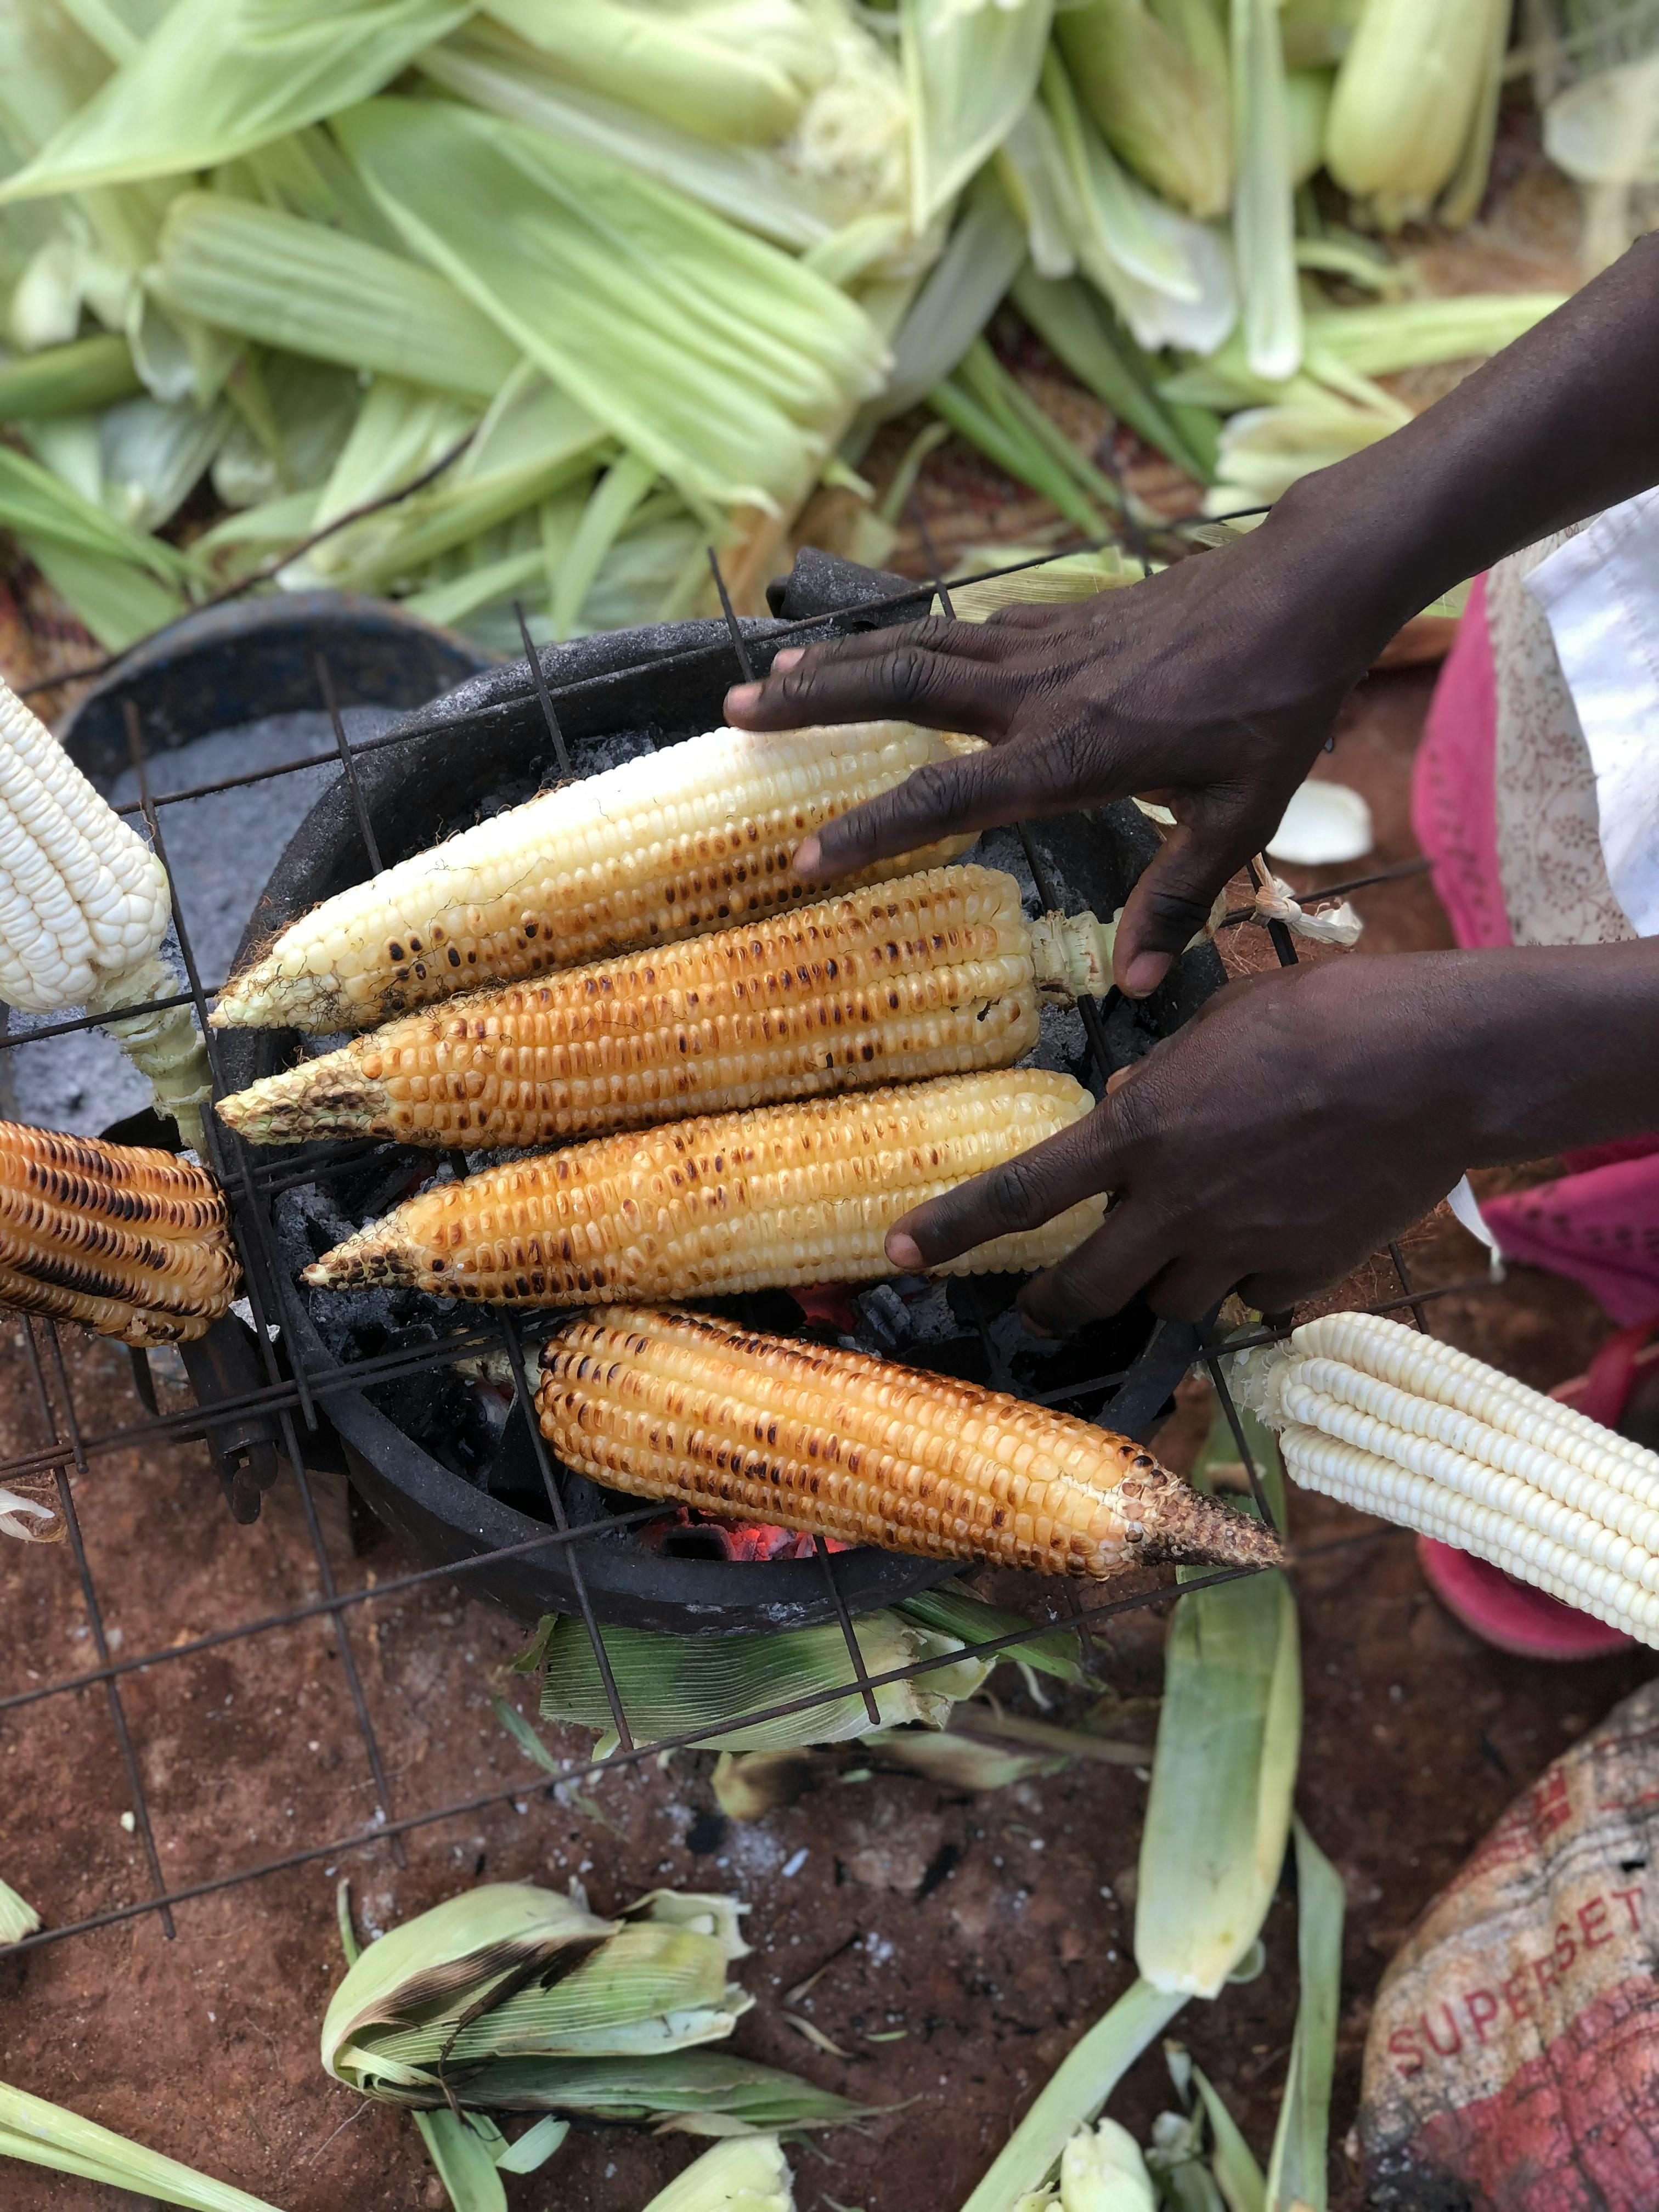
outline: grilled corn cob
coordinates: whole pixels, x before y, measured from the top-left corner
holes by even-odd
[[[1325,1316],[1297,1330],[1283,1348],[1243,1357],[1237,1381],[1247,1402],[1278,1429],[1286,1469],[1301,1484],[1459,1547],[1645,1643],[1659,1648],[1659,1455],[1444,1344],[1384,1317],[1350,1313]]]
[[[342,1243],[304,1272],[310,1286],[343,1290],[379,1282],[500,1304],[559,1305],[647,1297],[683,1298],[891,1274],[882,1242],[891,1224],[915,1205],[1056,1133],[1091,1108],[1091,1095],[1072,1078],[1037,1070],[950,1077],[924,1085],[692,1120],[637,1134],[603,1138],[432,1188]],[[1100,1223],[1103,1200],[1082,1201],[1035,1231],[998,1237],[950,1264],[947,1273],[1028,1270],[1055,1262]]]
[[[1104,993],[1109,980],[1109,933],[1091,915],[1024,919],[1017,880],[1002,872],[963,865],[864,890],[735,929],[461,1000],[411,1016],[219,1102],[219,1116],[255,1143],[374,1135],[431,1146],[521,1146],[823,1093],[1013,1064],[1038,1040],[1038,999]]]
[[[795,846],[827,820],[978,741],[887,722],[763,735],[722,729],[543,793],[328,901],[283,932],[265,955],[228,985],[211,1018],[220,1027],[297,1027],[314,1033],[370,1027],[391,1016],[495,981],[514,981],[606,954],[693,936],[726,921],[804,902],[811,890],[791,868]],[[881,880],[958,854],[970,840],[962,838],[882,864],[858,880]]]
[[[157,856],[90,785],[34,714],[0,680],[0,1000],[27,1012],[57,1014],[78,1006],[105,1018],[105,1025],[154,1086],[161,1110],[174,1115],[187,1142],[202,1146],[201,1109],[210,1093],[204,1046],[188,1006],[170,1007],[155,1015],[121,1012],[178,994],[179,982],[158,955],[172,915],[167,875]]]
[[[1192,1490],[1132,1442],[1084,1421],[981,1388],[796,1340],[757,1334],[702,1316],[628,1307],[568,1324],[546,1347],[537,1402],[541,1429],[564,1464],[608,1486],[837,1538],[924,1554],[1098,1577],[1166,1556],[1267,1565],[1279,1557],[1275,1539],[1259,1523]]]
[[[118,1146],[18,1125],[0,1123],[0,1304],[82,1323],[135,1346],[182,1341],[198,1336],[230,1306],[239,1278],[224,1196],[207,1170],[158,1150]]]

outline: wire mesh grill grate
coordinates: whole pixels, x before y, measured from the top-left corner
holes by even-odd
[[[55,1480],[98,1664],[0,1695],[0,1717],[100,1691],[116,1734],[148,1877],[147,1892],[0,1948],[0,1960],[152,1916],[171,1938],[176,1906],[315,1862],[387,1849],[402,1863],[403,1837],[676,1749],[718,1745],[721,1734],[860,1693],[872,1722],[879,1718],[877,1692],[969,1658],[988,1660],[1046,1630],[1091,1638],[1103,1625],[1133,1610],[1178,1601],[1176,1588],[1162,1583],[1086,1603],[1073,1586],[1041,1585],[1030,1625],[958,1650],[872,1674],[865,1663],[832,1554],[820,1539],[815,1551],[848,1655],[849,1679],[712,1729],[636,1743],[580,1571],[584,1545],[661,1516],[658,1504],[573,1523],[533,1413],[521,1345],[511,1322],[464,1321],[432,1343],[344,1361],[332,1371],[284,1370],[273,1332],[289,1319],[295,1292],[277,1247],[271,1209],[282,1192],[349,1167],[367,1147],[339,1146],[263,1164],[240,1139],[209,1117],[211,1162],[228,1194],[264,1380],[210,1405],[160,1412],[144,1353],[132,1358],[139,1418],[97,1432],[82,1419],[55,1322],[21,1317],[21,1343],[45,1441],[0,1461],[0,1485],[27,1476]],[[359,1607],[379,1607],[440,1582],[465,1587],[468,1575],[550,1550],[566,1553],[618,1743],[607,1758],[568,1763],[555,1784],[524,1780],[415,1812],[398,1812],[359,1672],[349,1624]],[[170,1887],[164,1875],[142,1767],[122,1698],[130,1679],[312,1623],[325,1626],[337,1649],[374,1804],[374,1818],[360,1826]],[[504,1348],[554,1522],[534,1538],[350,1589],[338,1588],[306,1466],[303,1440],[331,1397],[411,1377]],[[298,1498],[320,1595],[161,1648],[118,1656],[104,1629],[104,1612],[82,1530],[81,1507],[70,1476],[88,1477],[100,1460],[137,1448],[202,1441],[240,1419],[274,1425]],[[119,811],[141,816],[165,867],[165,807],[330,763],[342,769],[371,871],[381,860],[356,765],[364,756],[438,731],[443,724],[412,715],[393,732],[352,740],[343,725],[328,668],[315,663],[318,698],[331,723],[335,750],[161,794],[149,793],[140,714],[130,698],[122,706],[141,796]],[[225,1090],[207,1007],[219,986],[203,983],[177,885],[173,913],[189,988],[137,1012],[191,1004],[206,1037],[216,1097]],[[557,704],[615,679],[602,675],[555,688],[531,651],[535,691],[561,766],[569,770]],[[1485,1277],[1419,1291],[1397,1247],[1389,1248],[1401,1292],[1370,1310],[1408,1308],[1423,1328],[1426,1300],[1486,1287]],[[1266,1511],[1261,1481],[1207,1328],[1195,1342],[1230,1421],[1259,1507]],[[987,1320],[978,1284],[968,1277],[969,1304],[995,1387],[1018,1390]],[[1130,1369],[1028,1395],[1036,1403],[1065,1404],[1125,1382]],[[711,549],[710,562],[741,674],[751,674],[751,653]],[[1112,1070],[1100,1007],[1082,1002],[1090,1051],[1102,1084]],[[0,1037],[0,1051],[95,1026],[85,1015]],[[841,611],[865,620],[883,607],[914,609],[924,586]],[[823,635],[826,615],[769,629],[768,648],[804,634]],[[1019,832],[1040,896],[1057,904],[1041,857],[1023,824]],[[1261,1570],[1230,1567],[1187,1580],[1179,1594],[1205,1589]],[[1062,556],[1053,553],[965,580],[985,581]],[[1267,1325],[1233,1344],[1273,1342],[1289,1329]],[[1273,934],[1281,963],[1296,957],[1283,928]],[[485,717],[520,709],[516,699],[482,708]],[[659,668],[688,657],[683,651],[659,656]],[[942,605],[951,605],[948,586],[934,574]]]

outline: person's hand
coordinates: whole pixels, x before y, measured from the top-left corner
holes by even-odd
[[[726,712],[737,725],[761,731],[899,716],[989,738],[991,749],[921,769],[898,787],[830,822],[795,854],[797,871],[815,879],[841,877],[949,836],[1139,794],[1166,799],[1180,820],[1132,893],[1115,939],[1115,979],[1129,995],[1146,995],[1206,919],[1227,879],[1267,842],[1322,744],[1340,704],[1391,625],[1359,611],[1364,594],[1340,596],[1320,532],[1304,527],[1287,512],[1231,547],[1193,556],[1145,582],[1063,607],[1016,606],[981,624],[934,619],[778,655],[768,680],[729,693]]]
[[[1236,982],[1114,1083],[1105,1100],[1072,1128],[904,1216],[886,1238],[888,1258],[904,1273],[936,1266],[996,1236],[1032,1229],[1089,1194],[1109,1191],[1115,1199],[1103,1225],[1065,1260],[1026,1285],[1019,1306],[1038,1333],[1061,1334],[1121,1307],[1139,1290],[1164,1317],[1195,1320],[1234,1288],[1261,1310],[1284,1310],[1343,1275],[1438,1202],[1476,1157],[1466,1093],[1490,1071],[1471,1066],[1444,1020],[1474,956],[1419,955],[1343,960]]]

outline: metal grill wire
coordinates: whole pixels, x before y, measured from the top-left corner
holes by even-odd
[[[270,1207],[281,1192],[349,1164],[364,1148],[338,1147],[267,1164],[212,1116],[208,1121],[211,1162],[228,1193],[265,1379],[261,1386],[212,1403],[214,1426],[250,1415],[274,1420],[296,1486],[321,1595],[160,1649],[113,1657],[70,1481],[101,1457],[139,1446],[204,1439],[208,1424],[199,1407],[158,1414],[143,1353],[133,1355],[142,1418],[101,1433],[88,1433],[77,1409],[55,1322],[21,1316],[21,1343],[47,1443],[0,1462],[0,1486],[20,1476],[54,1477],[99,1663],[0,1697],[0,1717],[101,1686],[131,1788],[149,1893],[0,1948],[0,1960],[154,1914],[171,1939],[176,1905],[313,1862],[385,1847],[403,1864],[403,1837],[672,1750],[713,1745],[732,1729],[797,1713],[859,1690],[872,1721],[879,1717],[875,1692],[968,1657],[990,1659],[1047,1630],[1080,1633],[1088,1649],[1094,1628],[1127,1612],[1177,1599],[1176,1589],[1161,1585],[1085,1605],[1070,1585],[1042,1592],[1047,1612],[1030,1625],[951,1653],[870,1674],[827,1546],[815,1547],[849,1658],[850,1680],[718,1727],[636,1746],[579,1568],[583,1541],[660,1516],[658,1504],[572,1525],[532,1407],[521,1346],[510,1320],[463,1324],[434,1343],[359,1359],[329,1373],[283,1372],[270,1322],[285,1318],[295,1294],[276,1247]],[[394,1599],[423,1587],[555,1547],[565,1548],[619,1744],[606,1759],[570,1763],[553,1784],[524,1781],[414,1813],[398,1812],[356,1662],[348,1623],[354,1608]],[[120,1690],[126,1677],[313,1621],[325,1623],[336,1640],[376,1800],[366,1826],[169,1889]],[[301,1428],[314,1431],[319,1402],[477,1356],[499,1345],[508,1352],[516,1399],[524,1405],[555,1524],[532,1540],[352,1589],[337,1588],[305,1466]],[[141,815],[165,867],[161,807],[337,761],[346,779],[371,870],[380,867],[379,848],[356,768],[360,757],[444,726],[416,717],[392,734],[352,741],[345,735],[326,665],[316,665],[319,701],[331,720],[336,750],[161,795],[149,792],[141,721],[131,700],[122,702],[141,797],[118,811]],[[137,1012],[191,1004],[207,1042],[216,1097],[224,1091],[207,1004],[219,987],[204,988],[176,884],[173,914],[189,988]],[[531,651],[537,695],[562,769],[569,763],[555,702],[615,681],[604,676],[553,689]],[[1200,1352],[1231,1425],[1259,1508],[1267,1513],[1260,1478],[1218,1361],[1219,1346],[1206,1341]],[[1402,1294],[1370,1310],[1409,1307],[1422,1328],[1425,1299],[1486,1286],[1485,1276],[1420,1291],[1411,1285],[1402,1256],[1390,1247]],[[1018,1389],[969,1278],[975,1321],[996,1387]],[[1030,1395],[1036,1403],[1062,1404],[1126,1381],[1127,1370]],[[1112,1070],[1101,1008],[1086,1000],[1082,1008],[1098,1079]],[[0,1050],[94,1026],[99,1018],[84,1015],[0,1038]],[[742,674],[750,674],[749,650],[712,550],[709,558]],[[1044,904],[1059,903],[1029,832],[1019,825],[1024,848]],[[1182,1594],[1218,1585],[1260,1570],[1230,1567],[1185,1582]],[[769,631],[769,647],[799,632],[823,634],[823,615]],[[983,581],[1062,556],[1058,552],[960,580]],[[1273,1342],[1290,1331],[1267,1326],[1236,1342]],[[1287,932],[1274,933],[1281,962],[1296,958]],[[890,603],[915,606],[915,586]],[[950,609],[949,589],[935,573],[942,605]],[[683,651],[661,656],[663,667],[687,657]],[[867,619],[871,602],[847,610]],[[518,711],[518,701],[484,712]]]

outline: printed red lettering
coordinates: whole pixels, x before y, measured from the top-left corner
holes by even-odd
[[[1526,1989],[1526,1967],[1522,1966],[1502,1984],[1502,1993],[1516,2021],[1532,2016],[1532,2003]]]
[[[1557,1924],[1554,1941],[1554,1955],[1559,1972],[1564,1975],[1571,1967],[1577,1956],[1577,1944],[1565,1922]]]
[[[1477,2040],[1483,2045],[1486,2039],[1486,2027],[1498,2015],[1500,2008],[1497,1996],[1488,1989],[1478,1989],[1468,1993],[1465,2000],[1469,2016]]]
[[[1397,2069],[1402,2075],[1408,2076],[1422,2072],[1424,2061],[1413,2029],[1407,2027],[1395,2029],[1389,2038],[1389,2049],[1396,2060]]]
[[[1459,2052],[1462,2047],[1462,2034],[1453,2016],[1449,2004],[1443,2004],[1440,2008],[1444,2020],[1449,2041],[1443,2046],[1430,2025],[1427,2014],[1419,2016],[1422,2032],[1431,2049],[1438,2056],[1448,2057]]]
[[[1556,1960],[1553,1955],[1548,1954],[1532,1962],[1533,1972],[1537,1980],[1540,1992],[1547,1993],[1559,1978]]]
[[[1612,1931],[1606,1929],[1607,1906],[1605,1898],[1597,1897],[1578,1909],[1577,1916],[1586,1950],[1599,1947],[1612,1940]],[[1599,1934],[1593,1932],[1593,1923],[1605,1931]]]
[[[1638,1887],[1629,1889],[1615,1891],[1609,1893],[1615,1899],[1624,1903],[1630,1918],[1632,1930],[1640,1929],[1640,1915],[1635,1900],[1640,1898],[1642,1892]]]

